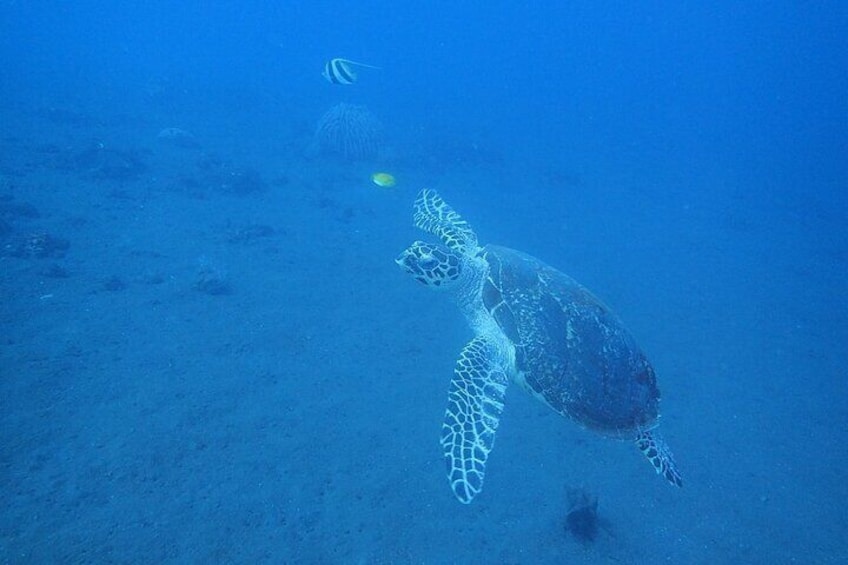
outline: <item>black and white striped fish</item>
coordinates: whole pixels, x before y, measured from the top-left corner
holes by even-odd
[[[380,69],[377,67],[341,58],[335,58],[330,60],[326,63],[322,74],[326,80],[334,84],[349,85],[357,82],[357,75],[353,68],[355,66],[376,69]]]

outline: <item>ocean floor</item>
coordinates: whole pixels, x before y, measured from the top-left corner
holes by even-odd
[[[835,563],[848,561],[848,502],[845,375],[848,329],[846,208],[783,191],[770,200],[756,199],[713,170],[638,171],[586,161],[551,165],[554,160],[462,145],[439,153],[424,140],[406,140],[381,159],[351,163],[305,153],[312,126],[280,118],[273,132],[260,112],[212,120],[200,111],[182,117],[98,116],[83,110],[43,108],[33,104],[4,109],[5,137],[0,142],[0,325],[0,473],[5,497],[0,519],[0,563],[160,562],[327,563]],[[422,186],[438,189],[477,229],[481,239],[528,251],[585,283],[621,315],[655,363],[663,395],[662,428],[684,475],[685,488],[676,490],[657,477],[632,444],[602,439],[564,420],[516,388],[510,389],[482,495],[467,507],[454,500],[446,480],[438,439],[455,357],[471,336],[455,306],[407,278],[392,261],[414,238],[411,203]],[[597,498],[598,526],[593,539],[579,539],[566,527],[570,493],[577,489]],[[369,183],[370,173],[386,169],[398,176],[398,187],[383,190]],[[156,137],[167,126],[192,131],[191,141]]]

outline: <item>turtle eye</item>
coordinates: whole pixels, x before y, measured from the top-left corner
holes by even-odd
[[[436,268],[439,263],[438,259],[431,254],[427,253],[421,256],[419,261],[419,265],[422,269],[426,271],[430,271]]]

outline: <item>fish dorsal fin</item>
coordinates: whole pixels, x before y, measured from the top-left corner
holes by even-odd
[[[376,66],[346,59],[342,58],[333,59],[345,65],[353,65],[361,67],[381,70],[383,69],[380,67]]]

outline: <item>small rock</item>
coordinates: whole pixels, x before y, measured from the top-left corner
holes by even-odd
[[[103,283],[102,288],[107,291],[112,292],[123,291],[126,287],[126,283],[122,279],[115,275],[113,275],[105,280]]]

